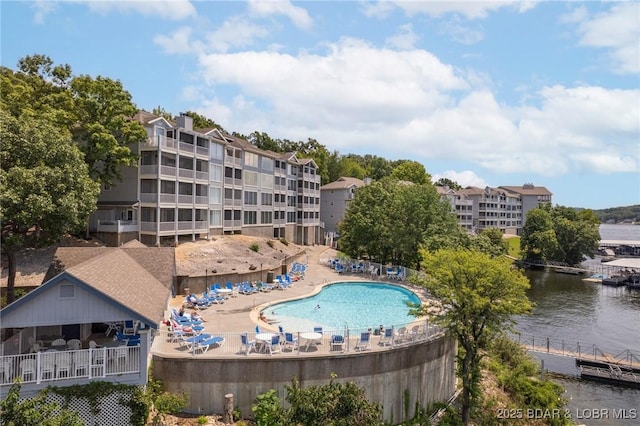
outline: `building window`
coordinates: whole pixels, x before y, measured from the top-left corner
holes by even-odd
[[[257,205],[257,192],[249,191],[245,191],[244,196],[244,204],[247,205]]]
[[[273,175],[261,174],[261,187],[264,188],[269,188],[269,189],[273,188],[274,177]]]
[[[245,185],[258,186],[258,174],[257,172],[245,171],[244,181]]]
[[[262,193],[261,196],[261,205],[271,205],[273,204],[272,199],[272,194],[268,193]]]
[[[213,210],[211,211],[210,212],[210,226],[221,226],[222,224],[221,211],[219,210]]]
[[[274,160],[271,158],[266,157],[262,157],[262,161],[261,168],[265,170],[272,171],[273,171],[274,165]]]
[[[193,211],[190,209],[178,209],[178,221],[192,221],[193,217]]]
[[[210,181],[221,182],[222,180],[222,166],[213,164],[210,164],[210,172],[209,179]]]
[[[161,209],[160,210],[160,222],[174,222],[175,220],[175,210],[173,209],[163,208]]]
[[[162,180],[161,183],[161,193],[164,194],[175,194],[175,193],[176,185],[175,187],[176,182],[174,181],[170,181]]]
[[[224,147],[220,144],[211,142],[210,147],[210,158],[213,159],[222,160],[224,156]]]
[[[259,158],[257,154],[248,152],[245,152],[245,159],[244,163],[246,167],[247,166],[258,168],[258,162]]]
[[[261,212],[261,223],[264,224],[271,224],[272,222],[272,212]]]
[[[62,299],[74,299],[75,297],[75,285],[71,284],[60,284],[59,287],[59,298]]]
[[[209,203],[212,204],[221,204],[222,202],[221,188],[214,187],[210,187],[209,190],[209,198],[210,196]]]
[[[255,211],[244,211],[244,224],[246,225],[250,225],[257,224],[257,212]]]

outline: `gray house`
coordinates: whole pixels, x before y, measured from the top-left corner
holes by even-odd
[[[329,240],[333,238],[337,231],[337,225],[343,219],[349,203],[354,199],[356,189],[365,185],[365,182],[357,178],[349,177],[341,177],[335,181],[327,184],[320,187],[320,197],[321,201],[320,212],[320,219],[325,225],[325,232]]]
[[[100,380],[136,385],[147,384],[147,361],[153,335],[163,318],[168,304],[175,275],[174,249],[170,248],[148,248],[135,241],[118,248],[112,247],[62,247],[57,250],[43,284],[0,311],[2,341],[0,345],[0,397],[5,397],[12,383],[19,377],[22,381],[22,395],[28,397],[50,385],[60,387]],[[112,340],[116,328],[138,337],[125,344]],[[127,326],[133,326],[132,330],[122,330]]]

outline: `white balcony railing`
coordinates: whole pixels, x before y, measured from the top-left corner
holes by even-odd
[[[11,385],[16,378],[20,378],[23,383],[44,383],[52,385],[63,380],[86,378],[90,380],[126,374],[140,373],[140,346],[119,346],[90,349],[63,351],[50,351],[16,355],[9,355],[0,357],[0,385]]]
[[[136,221],[126,221],[120,220],[112,221],[98,220],[97,230],[98,232],[113,233],[137,232],[138,226]]]

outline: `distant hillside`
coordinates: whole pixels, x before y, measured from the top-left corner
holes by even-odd
[[[640,222],[640,205],[633,205],[631,206],[619,207],[597,210],[593,210],[596,215],[601,221],[603,223]]]

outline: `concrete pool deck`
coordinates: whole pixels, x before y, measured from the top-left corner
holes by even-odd
[[[223,304],[213,304],[207,308],[198,311],[205,322],[203,332],[216,336],[230,335],[228,340],[239,340],[238,335],[245,332],[251,336],[257,325],[264,332],[278,332],[278,324],[270,324],[258,319],[259,312],[271,304],[312,295],[320,291],[323,286],[334,282],[353,281],[375,281],[386,282],[385,279],[365,273],[338,273],[329,267],[328,260],[336,258],[336,250],[326,246],[310,246],[307,250],[307,269],[304,279],[293,283],[289,288],[283,290],[277,289],[267,292],[259,292],[249,295],[239,294],[235,297],[228,297]],[[175,342],[168,342],[166,338],[155,338],[152,348],[152,353],[175,357],[188,355],[190,353],[183,350],[178,350]],[[224,350],[213,349],[197,356],[201,357],[218,356],[238,356],[235,350],[230,351],[228,347]],[[184,302],[185,296],[177,296],[170,300],[170,307],[178,309]],[[408,287],[424,301],[427,293],[418,288]],[[385,347],[377,345],[378,336],[372,336],[372,350],[384,350]],[[358,336],[351,336],[353,346]],[[166,326],[163,325],[161,334],[166,333]],[[317,355],[323,353],[327,350],[319,350]],[[416,323],[425,323],[416,318]],[[403,283],[393,282],[392,284],[403,285]],[[237,342],[233,342],[232,347],[237,346]],[[323,349],[329,349],[327,344]]]

